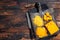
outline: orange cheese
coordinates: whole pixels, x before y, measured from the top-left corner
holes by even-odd
[[[52,20],[52,16],[48,13],[50,12],[46,12],[44,15],[43,19],[46,21]]]
[[[43,27],[37,27],[36,31],[36,35],[40,38],[42,38],[48,36],[46,29]]]
[[[53,21],[51,21],[45,25],[51,35],[52,35],[58,31],[59,31],[59,29],[55,22]]]
[[[36,15],[33,19],[33,24],[35,24],[37,26],[43,26],[43,19],[38,15]]]

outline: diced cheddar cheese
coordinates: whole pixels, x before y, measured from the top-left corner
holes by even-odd
[[[52,20],[52,16],[48,13],[50,12],[46,12],[44,15],[43,19],[46,21]]]

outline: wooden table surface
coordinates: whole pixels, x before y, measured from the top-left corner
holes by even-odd
[[[25,14],[27,11],[33,8],[33,6],[31,7],[31,4],[34,4],[35,2],[43,2],[43,3],[46,3],[50,8],[54,8],[54,11],[56,11],[54,12],[55,18],[57,21],[58,26],[60,26],[60,0],[57,1],[57,0],[0,0],[0,40],[30,40],[29,38],[31,37],[29,37],[29,29],[28,30],[27,19],[26,19],[26,14]],[[60,40],[60,33],[55,37],[53,39],[50,39],[50,40]],[[30,5],[29,7],[27,7],[27,8],[25,7],[26,5]],[[21,39],[21,37],[23,38]],[[27,35],[25,36],[25,35]],[[23,36],[23,37],[22,36]]]

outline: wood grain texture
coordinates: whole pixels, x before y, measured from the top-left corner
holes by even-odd
[[[30,40],[29,37],[30,39],[29,32],[26,16],[25,13],[30,9],[34,8],[33,7],[27,8],[23,7],[28,4],[32,4],[36,2],[37,1],[38,2],[42,2],[47,3],[49,7],[54,8],[55,12],[55,14],[58,14],[56,15],[54,16],[59,19],[60,19],[60,18],[57,17],[57,15],[60,14],[60,4],[59,6],[60,2],[59,3],[60,0],[56,1],[58,0],[0,0],[0,40]],[[60,40],[59,36],[60,37],[60,34],[58,34],[59,35],[50,40]],[[23,37],[22,39],[20,38]],[[59,17],[60,17],[60,16],[59,15]],[[25,35],[26,35],[26,36],[25,37]]]

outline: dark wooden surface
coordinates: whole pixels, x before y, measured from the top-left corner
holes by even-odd
[[[42,2],[47,3],[47,4],[50,8],[54,8],[55,12],[54,14],[56,14],[55,17],[57,21],[59,27],[60,25],[59,21],[60,23],[60,16],[59,18],[60,14],[60,1],[59,3],[60,0],[56,1],[58,0],[0,0],[0,40],[29,40],[28,38],[30,38],[29,35],[29,31],[27,23],[27,21],[25,13],[30,9],[32,9],[32,7],[26,8],[25,9],[25,5],[32,4],[38,1],[38,2]],[[50,40],[60,40],[60,34],[57,35],[57,36]],[[20,39],[21,37],[22,35],[23,37],[24,38]],[[28,36],[25,36],[26,35]]]

